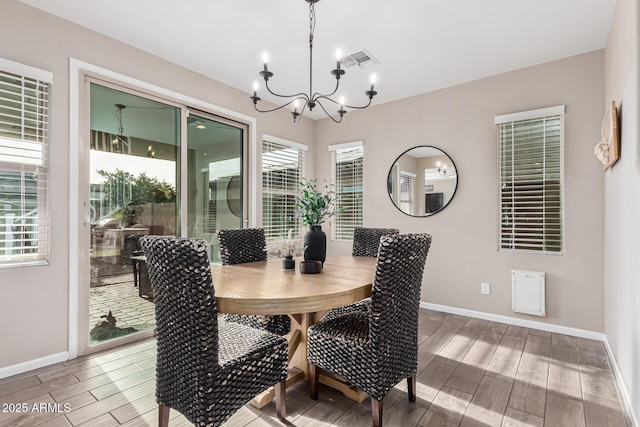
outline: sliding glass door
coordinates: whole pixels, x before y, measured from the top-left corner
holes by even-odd
[[[139,284],[139,239],[146,235],[179,235],[179,178],[180,108],[93,83],[90,86],[90,136],[89,195],[91,216],[89,297],[90,303],[90,346],[135,333],[155,329],[154,309],[149,291]]]
[[[188,107],[94,80],[88,82],[89,100],[88,164],[83,174],[88,181],[84,215],[90,219],[90,235],[86,236],[89,254],[89,265],[80,267],[80,285],[88,288],[88,323],[80,326],[87,349],[124,337],[146,332],[151,334],[155,328],[153,297],[139,241],[145,235],[181,236],[203,238],[209,243],[211,261],[216,264],[220,259],[215,231],[224,228],[241,228],[246,218],[246,126],[235,122],[201,112],[190,112]]]
[[[187,141],[188,152],[187,163],[188,179],[187,208],[188,224],[187,233],[188,237],[204,238],[210,244],[209,257],[212,262],[220,263],[220,255],[216,235],[216,230],[242,228],[245,215],[246,204],[243,199],[245,192],[245,169],[243,152],[245,145],[246,131],[231,121],[225,121],[219,118],[215,119],[202,113],[190,113],[187,119]]]

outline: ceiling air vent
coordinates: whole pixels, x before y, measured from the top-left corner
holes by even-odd
[[[361,68],[369,68],[380,63],[367,51],[364,48],[362,51],[346,56],[342,57],[342,65],[346,68],[352,68],[357,66]]]

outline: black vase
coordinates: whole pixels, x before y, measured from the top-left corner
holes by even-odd
[[[293,259],[293,255],[287,255],[283,258],[282,265],[283,269],[294,269],[295,267],[295,260]]]
[[[303,236],[303,244],[305,248],[304,253],[304,260],[307,261],[316,260],[324,263],[326,256],[326,234],[322,231],[321,226],[315,227],[316,228],[310,226]]]

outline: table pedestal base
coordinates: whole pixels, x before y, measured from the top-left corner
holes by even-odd
[[[288,315],[291,319],[291,330],[286,337],[289,343],[288,356],[290,367],[286,384],[287,388],[301,381],[308,380],[309,376],[309,372],[307,358],[307,350],[308,328],[319,321],[326,312],[317,312]],[[341,378],[323,371],[320,374],[320,382],[341,392],[348,398],[359,403],[365,400],[368,395],[359,389],[344,382]],[[251,401],[251,405],[259,409],[271,402],[275,396],[275,391],[273,387],[257,396]]]
[[[275,399],[275,389],[276,388],[272,387],[267,390],[261,393],[251,400],[250,404],[256,408],[259,409],[265,406]],[[304,380],[304,373],[296,368],[290,368],[288,374],[286,385],[287,389],[297,383]]]
[[[359,403],[363,402],[368,396],[366,393],[354,386],[350,385],[340,378],[332,374],[327,372],[321,371],[319,378],[319,383],[326,385],[339,391],[343,393],[346,397]]]

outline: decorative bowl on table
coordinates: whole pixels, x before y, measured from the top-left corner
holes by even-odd
[[[300,264],[300,271],[301,273],[310,274],[320,273],[322,270],[322,263],[321,261],[313,260],[310,260],[306,261],[302,261],[298,264]]]

